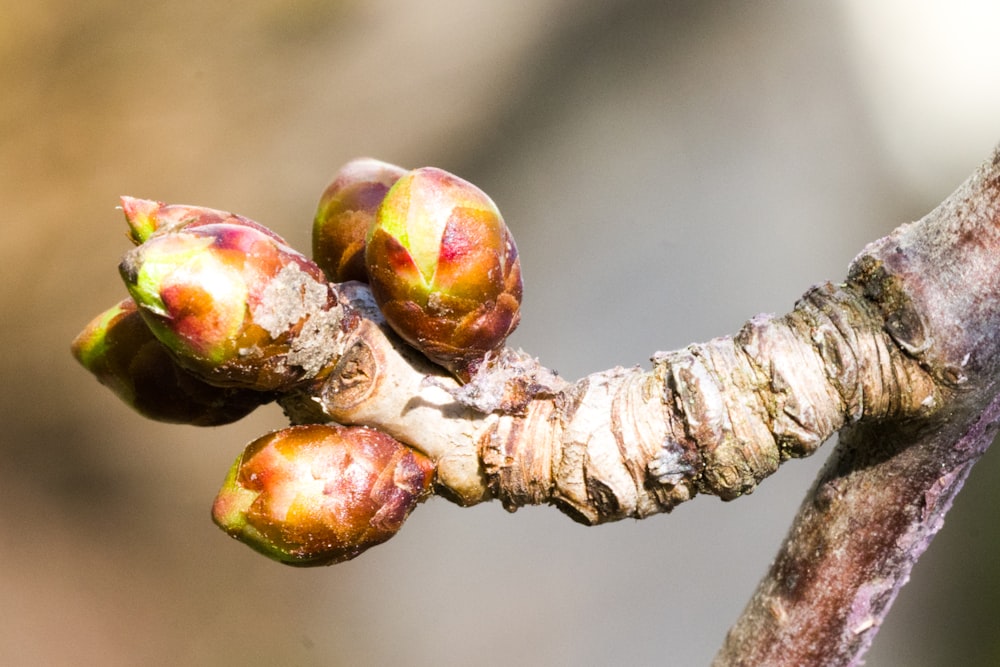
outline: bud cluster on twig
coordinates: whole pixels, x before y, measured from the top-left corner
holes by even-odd
[[[522,288],[516,245],[494,202],[476,186],[434,167],[409,171],[370,158],[345,164],[322,195],[313,224],[313,260],[307,258],[266,227],[241,216],[207,208],[122,197],[122,207],[135,248],[124,255],[119,271],[130,296],[94,319],[71,344],[76,359],[121,399],[146,417],[161,421],[209,426],[236,421],[259,406],[319,384],[339,363],[343,341],[365,314],[353,308],[336,284],[351,281],[367,282],[385,323],[407,344],[464,383],[487,371],[518,322]],[[320,412],[313,424],[297,425],[265,435],[247,446],[230,471],[213,507],[213,519],[226,532],[272,558],[291,565],[321,565],[347,560],[394,535],[413,508],[430,494],[436,464],[430,457],[373,428],[336,425]]]

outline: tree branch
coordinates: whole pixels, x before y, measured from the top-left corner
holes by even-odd
[[[567,384],[524,355],[507,351],[495,368],[462,388],[394,339],[384,326],[359,326],[335,370],[307,396],[284,402],[294,421],[315,421],[317,404],[326,419],[374,426],[429,455],[437,464],[437,489],[464,505],[498,497],[509,511],[526,504],[553,503],[576,520],[589,524],[668,511],[701,491],[729,500],[750,492],[786,458],[808,455],[833,433],[843,430],[839,446],[806,501],[777,560],[718,656],[717,664],[838,664],[858,658],[869,644],[899,587],[937,529],[968,471],[994,434],[1000,252],[996,205],[1000,183],[997,155],[933,213],[870,245],[853,263],[847,284],[813,287],[784,318],[756,316],[735,336],[655,355],[652,370],[614,368]],[[351,299],[365,301],[365,288],[354,286]],[[366,322],[377,322],[377,313],[365,306]]]
[[[781,318],[757,316],[734,338],[721,338],[674,352],[656,354],[652,370],[618,368],[593,374],[574,383],[564,382],[523,354],[505,350],[496,363],[463,388],[399,341],[379,321],[365,286],[353,283],[339,288],[356,310],[365,312],[325,380],[281,401],[296,423],[330,420],[379,428],[436,460],[438,489],[464,505],[498,497],[510,511],[527,504],[553,503],[576,520],[592,524],[668,511],[700,492],[730,500],[750,492],[785,459],[807,455],[847,423],[865,419],[913,419],[933,410],[935,385],[915,360],[903,353],[884,330],[880,312],[853,287],[825,284],[809,290],[791,313]]]
[[[839,445],[805,501],[775,563],[716,658],[719,665],[840,664],[859,660],[916,560],[935,534],[971,466],[984,453],[1000,421],[996,382],[1000,349],[1000,151],[930,215],[871,244],[853,262],[845,284],[824,283],[808,290],[786,316],[755,316],[736,335],[653,356],[650,370],[615,368],[568,383],[522,352],[484,345],[485,357],[447,371],[393,333],[365,283],[327,283],[322,270],[256,223],[218,211],[123,200],[137,245],[120,267],[136,304],[121,305],[96,319],[73,345],[81,361],[106,381],[133,380],[132,352],[163,344],[175,357],[153,356],[157,368],[209,392],[188,407],[213,423],[241,415],[215,409],[232,396],[227,384],[260,392],[259,401],[277,398],[294,424],[334,422],[378,429],[393,456],[423,452],[415,483],[366,468],[378,488],[405,492],[386,540],[425,493],[432,467],[435,491],[465,506],[498,498],[510,512],[529,504],[553,504],[577,521],[592,524],[665,512],[703,492],[729,500],[751,492],[786,459],[809,455],[834,433],[841,432]],[[311,470],[302,484],[316,491],[316,507],[327,508],[323,469],[298,465],[285,455],[321,432],[337,443],[370,430],[315,427],[291,429],[272,452],[270,435],[248,446],[249,455],[291,462],[290,473]],[[235,535],[244,529],[246,504],[256,505],[259,489],[244,494],[239,460],[227,481],[230,493],[215,505]],[[290,510],[284,507],[265,528],[280,533]],[[251,485],[284,478],[282,474],[247,475]],[[356,544],[338,556],[349,559],[371,544]],[[108,332],[126,335],[127,346],[115,348]],[[128,383],[118,385],[127,401],[135,398]],[[431,317],[422,321],[432,333],[442,323]],[[517,317],[506,311],[504,336]],[[141,316],[147,327],[122,326]],[[323,458],[350,466],[349,456]],[[429,339],[423,334],[408,339],[414,345]],[[299,489],[281,489],[286,501]],[[509,238],[502,246],[517,259]],[[387,280],[398,276],[381,266]]]
[[[929,216],[871,244],[853,263],[849,279],[884,313],[885,327],[899,346],[934,378],[939,390],[932,410],[921,418],[864,421],[842,431],[838,446],[803,503],[778,556],[718,654],[715,665],[828,665],[857,664],[870,644],[895,597],[936,532],[970,470],[995,437],[1000,417],[1000,400],[996,387],[1000,316],[1000,151]]]

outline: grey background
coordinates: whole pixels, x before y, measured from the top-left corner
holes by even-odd
[[[522,324],[512,340],[570,379],[616,365],[644,365],[654,352],[733,332],[756,312],[786,312],[809,284],[840,279],[863,244],[928,211],[974,169],[1000,138],[1000,51],[983,32],[996,24],[989,3],[736,2],[428,1],[418,3],[249,0],[241,3],[0,1],[0,196],[4,213],[0,230],[0,374],[0,600],[0,662],[10,664],[502,665],[707,664],[763,573],[829,445],[811,460],[789,463],[751,496],[727,505],[707,496],[680,507],[672,515],[587,529],[547,507],[506,514],[497,504],[461,509],[437,498],[418,509],[397,538],[354,561],[328,569],[301,571],[278,566],[225,537],[209,520],[209,505],[232,460],[248,440],[283,424],[279,410],[268,408],[235,425],[208,430],[148,423],[122,406],[72,361],[68,342],[91,317],[124,296],[114,267],[127,245],[116,199],[120,193],[233,210],[266,223],[306,250],[315,202],[335,169],[354,156],[369,155],[408,166],[438,165],[476,182],[497,201],[518,241],[527,285]],[[1000,465],[991,453],[978,468],[869,653],[868,665],[988,665],[1000,660],[995,479]]]

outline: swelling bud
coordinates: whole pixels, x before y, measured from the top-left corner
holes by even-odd
[[[397,181],[382,202],[367,237],[366,263],[373,295],[388,323],[404,340],[467,382],[490,352],[498,351],[519,322],[522,287],[518,255],[514,240],[493,201],[476,186],[443,170],[428,167],[411,171]]]
[[[158,341],[143,321],[134,302],[126,299],[98,316],[88,324],[72,343],[71,350],[75,358],[103,384],[109,388],[125,403],[147,418],[162,422],[187,424],[199,426],[216,426],[237,421],[271,399],[269,395],[249,390],[219,387],[208,384],[178,366],[164,346]]]
[[[261,391],[284,390],[299,382],[314,377],[329,362],[330,344],[340,333],[339,307],[319,267],[269,234],[252,226],[221,223],[189,226],[163,234],[154,234],[124,256],[119,270],[149,329],[182,366],[213,385],[244,387]]]
[[[327,565],[348,560],[395,535],[415,506],[428,495],[433,475],[432,461],[381,432],[362,427],[347,427],[331,424],[288,427],[252,442],[233,465],[213,506],[213,520],[224,531],[254,549],[282,563],[299,566]]]
[[[394,165],[370,158],[360,158],[347,163],[337,173],[331,183],[322,194],[314,220],[312,237],[313,259],[323,270],[331,282],[344,282],[350,280],[369,282],[364,259],[366,234],[374,221],[376,212],[389,189],[407,171]]]

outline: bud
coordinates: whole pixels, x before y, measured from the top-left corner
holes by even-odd
[[[233,465],[213,506],[213,521],[228,534],[267,556],[289,565],[306,566],[326,565],[346,561],[395,535],[417,503],[428,495],[433,474],[432,461],[381,432],[363,427],[347,427],[331,424],[288,427],[252,442]]]
[[[439,169],[428,167],[409,172],[392,187],[380,207],[367,239],[366,261],[373,294],[388,323],[403,339],[465,381],[477,370],[486,354],[499,349],[518,323],[522,288],[518,256],[514,241],[494,202],[476,186]]]
[[[179,367],[165,348],[153,335],[139,314],[133,300],[127,299],[95,318],[74,340],[71,348],[75,358],[103,384],[111,389],[121,400],[144,416],[157,421],[204,426],[214,426],[237,421],[271,399],[269,395],[249,390],[217,387],[206,383]]]
[[[203,207],[183,205],[169,205],[156,201],[123,196],[121,200],[121,206],[129,226],[129,237],[134,244],[138,245],[146,241],[154,234],[163,234],[182,229],[215,224],[231,224],[250,227],[270,236],[280,243],[288,245],[281,237],[266,227],[248,218],[231,213]]]
[[[340,169],[321,197],[313,226],[313,259],[321,267],[331,282],[344,282],[350,280],[368,282],[364,259],[365,237],[374,220],[376,211],[389,189],[407,171],[397,166],[369,158],[362,158],[350,161]]]
[[[330,346],[323,343],[339,334],[339,319],[333,316],[337,303],[320,269],[305,257],[254,226],[230,224],[191,225],[165,234],[154,234],[124,256],[119,270],[149,329],[175,356],[179,364],[215,386],[238,386],[264,391],[283,389],[316,375],[329,361]]]

